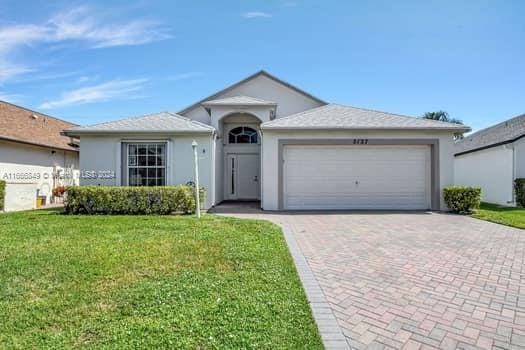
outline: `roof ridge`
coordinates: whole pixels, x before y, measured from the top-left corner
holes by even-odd
[[[315,111],[321,109],[331,106],[337,105],[338,104],[331,103],[327,103],[327,104],[320,106],[312,108],[299,112],[298,112],[282,117],[267,121],[261,124],[265,124],[270,123],[274,121],[287,119],[298,116],[299,115]]]
[[[498,123],[493,125],[477,131],[465,137],[457,142],[456,141],[456,145],[469,141],[468,139],[484,134],[496,128],[512,121],[515,121],[516,119],[525,118],[525,113],[518,115],[502,121]]]
[[[166,113],[175,117],[183,119],[195,124],[205,127],[209,129],[214,129],[212,126],[193,119],[187,117],[174,112],[167,111],[162,113]]]
[[[186,126],[192,128],[188,125],[193,125],[193,128],[197,130],[215,130],[212,126],[206,124],[189,118],[170,111],[160,111],[162,112],[151,113],[143,115],[135,116],[94,124],[65,129],[65,131],[83,131],[101,128],[110,128],[116,125],[124,123],[135,122],[139,122],[147,118],[157,118],[156,120],[152,119],[152,123],[157,120],[166,121],[168,119],[157,119],[160,118],[166,118],[175,120],[179,120],[179,123],[187,123]]]
[[[343,105],[333,103],[326,105],[313,108],[270,121],[262,124],[261,127],[270,129],[275,128],[321,128],[359,128],[374,129],[383,128],[392,129],[396,128],[403,129],[424,129],[455,130],[465,131],[470,130],[467,126],[459,124],[442,122],[414,117],[412,117],[369,109]]]
[[[398,117],[408,118],[419,119],[425,119],[426,121],[440,123],[438,124],[459,125],[465,125],[463,124],[459,124],[455,123],[447,122],[431,119],[424,118],[420,117],[401,114],[384,111],[379,110],[370,108],[363,107],[359,107],[348,105],[344,105],[336,103],[333,104],[338,105],[344,107],[349,107],[361,110],[374,112],[379,113],[386,114]]]
[[[41,115],[47,117],[54,119],[58,121],[64,122],[70,124],[74,126],[79,126],[78,124],[74,123],[71,122],[64,119],[58,118],[41,112],[22,106],[18,105],[14,103],[3,100],[0,100],[0,103],[4,103],[12,106],[18,108],[25,110],[32,113],[36,113]]]
[[[151,113],[150,113],[142,115],[138,115],[126,117],[114,120],[102,122],[101,123],[89,124],[80,127],[85,128],[103,125],[111,123],[125,121],[130,120],[139,119],[159,114],[164,113],[168,113],[164,111],[161,112]]]

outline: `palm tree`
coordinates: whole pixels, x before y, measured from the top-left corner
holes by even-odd
[[[447,112],[440,110],[439,111],[431,112],[426,112],[422,117],[422,118],[452,123],[459,124],[463,125],[463,122],[460,120],[455,118],[451,118]]]
[[[421,118],[451,123],[464,125],[462,124],[464,123],[460,120],[455,118],[451,118],[447,112],[440,110],[438,111],[430,112],[426,112]],[[463,133],[456,133],[454,136],[455,140],[462,139],[463,137]]]

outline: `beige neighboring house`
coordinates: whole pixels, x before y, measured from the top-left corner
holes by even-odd
[[[36,207],[37,194],[46,198],[46,204],[51,201],[53,188],[62,185],[78,184],[79,173],[78,168],[78,140],[61,134],[62,129],[74,127],[77,125],[0,100],[0,179],[6,181],[5,211],[10,211],[32,209]]]
[[[260,200],[263,210],[359,209],[386,210],[399,209],[422,210],[446,210],[442,195],[442,188],[453,183],[453,135],[470,129],[464,126],[327,102],[264,71],[260,71],[176,113],[165,112],[65,130],[66,135],[81,137],[80,168],[87,176],[81,177],[81,184],[147,186],[184,184],[193,180],[193,164],[192,141],[197,141],[201,185],[207,189],[205,206],[209,208],[223,201]]]

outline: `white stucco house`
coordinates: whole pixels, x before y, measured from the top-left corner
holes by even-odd
[[[524,114],[472,134],[457,142],[455,146],[455,184],[462,185],[477,186],[482,188],[482,200],[488,202],[502,205],[515,206],[514,188],[514,180],[518,178],[525,178],[525,114]]]
[[[158,185],[183,184],[193,180],[192,139],[198,142],[200,182],[207,190],[206,203],[207,209],[225,200],[260,200],[264,210],[345,209],[446,209],[442,197],[442,188],[453,183],[453,134],[469,129],[459,125],[328,103],[264,71],[260,71],[176,113],[165,112],[65,130],[67,135],[80,137],[80,168],[89,175],[81,177],[81,184],[120,185]]]
[[[44,197],[48,204],[52,196],[52,190],[58,186],[78,184],[78,165],[79,159],[78,140],[61,134],[62,130],[77,125],[29,109],[6,102],[0,100],[0,179],[7,183],[6,188],[5,211],[25,210],[35,208],[37,195]]]

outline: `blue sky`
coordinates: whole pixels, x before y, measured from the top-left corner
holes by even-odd
[[[525,0],[400,1],[316,1],[286,0],[157,1],[41,2],[0,0],[0,98],[80,124],[87,124],[165,110],[176,111],[258,70],[263,69],[327,101],[415,116],[441,108],[476,130],[525,112]]]

